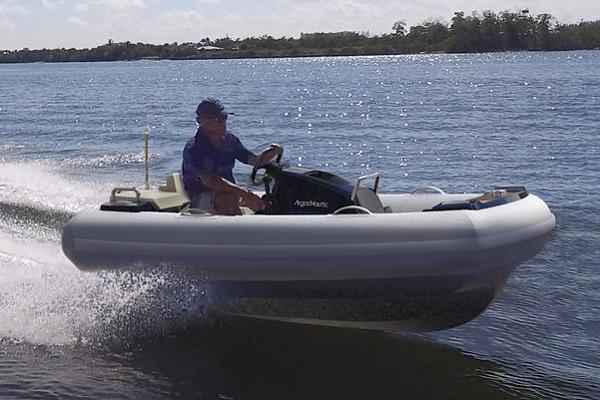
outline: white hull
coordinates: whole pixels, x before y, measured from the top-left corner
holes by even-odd
[[[180,267],[211,280],[217,309],[225,313],[291,321],[384,330],[426,331],[451,327],[468,321],[483,312],[502,289],[514,266],[535,255],[555,226],[555,219],[543,201],[533,195],[504,205],[478,210],[421,212],[443,200],[470,198],[474,195],[433,195],[380,195],[382,202],[394,212],[369,215],[249,215],[230,217],[151,212],[133,213],[89,210],[73,218],[63,229],[63,248],[65,253],[81,270],[97,270],[111,268],[143,268],[164,263]]]

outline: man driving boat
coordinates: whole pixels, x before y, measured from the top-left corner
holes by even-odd
[[[196,135],[187,141],[183,153],[182,174],[184,186],[191,200],[191,207],[198,208],[210,213],[222,215],[240,215],[240,201],[254,210],[264,209],[265,205],[262,199],[248,190],[236,184],[232,171],[236,160],[248,165],[261,165],[270,160],[282,150],[278,144],[273,144],[258,157],[244,146],[239,139],[226,128],[228,113],[220,101],[213,98],[207,98],[200,103],[196,110],[196,120],[199,126]]]

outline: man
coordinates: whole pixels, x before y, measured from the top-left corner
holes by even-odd
[[[225,128],[228,115],[220,101],[212,98],[207,98],[200,103],[196,110],[196,120],[199,126],[196,135],[188,140],[183,152],[182,174],[184,186],[191,200],[191,206],[202,209],[210,213],[222,215],[240,215],[240,200],[246,205],[254,210],[262,209],[265,205],[262,199],[258,196],[236,184],[232,171],[236,160],[249,165],[268,161],[276,155],[280,147],[276,144],[271,145],[264,154],[261,160],[252,152],[246,149],[237,137]]]

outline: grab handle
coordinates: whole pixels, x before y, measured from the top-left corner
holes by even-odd
[[[134,192],[136,195],[136,203],[140,203],[140,199],[141,195],[140,191],[135,187],[116,187],[112,189],[110,197],[110,202],[115,202],[116,200],[116,195],[117,193],[126,192]]]

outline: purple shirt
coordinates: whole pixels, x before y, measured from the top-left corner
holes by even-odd
[[[235,183],[232,170],[236,159],[244,163],[248,163],[251,152],[245,148],[236,136],[227,131],[220,147],[216,149],[201,129],[198,129],[196,135],[188,140],[183,151],[183,156],[182,171],[183,183],[188,195],[192,198],[203,192],[212,190],[204,185],[199,176],[206,173],[211,173],[221,177],[231,182]]]

